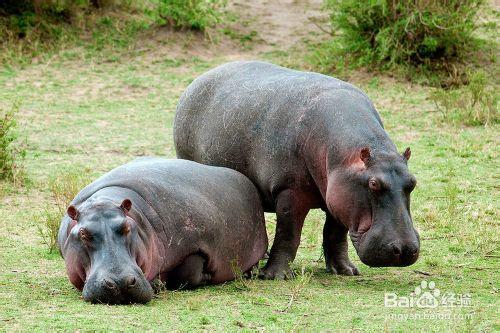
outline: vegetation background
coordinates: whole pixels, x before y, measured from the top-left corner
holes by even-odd
[[[3,0],[0,7],[0,331],[93,330],[232,330],[475,331],[499,331],[498,313],[499,267],[498,86],[498,6],[494,2],[475,0],[324,0],[122,0]],[[172,125],[175,107],[180,94],[194,78],[211,68],[230,60],[259,59],[298,69],[318,71],[344,79],[362,88],[373,100],[391,137],[401,149],[410,145],[413,152],[410,167],[419,181],[411,202],[415,224],[422,237],[422,255],[414,266],[403,268],[370,268],[362,264],[351,249],[351,257],[361,270],[359,278],[327,275],[320,247],[324,214],[312,210],[306,220],[299,252],[293,265],[298,277],[287,281],[240,280],[190,291],[163,291],[148,305],[115,306],[86,304],[69,282],[55,243],[60,216],[77,191],[101,174],[140,155],[174,156]],[[422,281],[434,281],[441,293],[470,294],[471,306],[430,308],[384,308],[384,293],[389,292],[408,297]],[[269,213],[266,217],[271,242],[274,234],[275,216]]]

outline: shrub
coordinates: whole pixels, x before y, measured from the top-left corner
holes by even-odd
[[[0,180],[10,180],[16,182],[21,178],[23,168],[21,166],[26,154],[25,146],[19,141],[19,133],[17,130],[17,125],[16,116],[19,110],[17,103],[11,109],[7,110],[0,108]]]
[[[361,66],[371,66],[383,69],[393,68],[400,65],[426,70],[450,73],[455,70],[453,64],[461,61],[479,44],[473,33],[477,28],[475,17],[484,0],[372,0],[368,1],[346,0],[325,0],[325,8],[329,13],[333,31],[340,31],[336,42],[330,43],[329,47],[341,54],[354,65]],[[330,57],[339,55],[330,53]]]
[[[221,10],[226,4],[226,0],[159,0],[159,7],[158,7],[161,23],[180,29],[190,29],[203,31],[207,28],[212,27],[220,22]]]
[[[50,51],[56,51],[64,46],[77,44],[78,41],[90,41],[97,45],[97,50],[103,42],[111,47],[118,45],[122,46],[129,43],[138,31],[142,30],[155,20],[145,15],[136,15],[136,10],[131,8],[132,0],[7,0],[0,2],[0,63],[19,63],[28,62],[33,58],[41,56],[50,55]],[[149,2],[134,2],[141,6],[149,6]]]
[[[90,182],[89,170],[77,170],[79,171],[64,172],[56,176],[50,178],[48,185],[52,202],[35,218],[38,222],[38,230],[43,242],[51,253],[57,249],[57,236],[61,221],[69,204],[81,189]]]
[[[437,110],[441,112],[444,120],[449,122],[458,123],[469,125],[487,125],[491,123],[496,123],[499,121],[498,106],[498,94],[496,89],[487,82],[486,74],[483,70],[468,75],[470,80],[469,84],[458,89],[449,90],[437,89],[431,94],[430,98],[436,105]]]
[[[82,19],[82,14],[90,12],[93,8],[110,7],[113,1],[93,0],[23,0],[19,1],[15,0],[7,0],[0,3],[0,17],[5,17],[4,22],[12,33],[16,33],[19,38],[25,38],[33,29],[42,34],[49,34],[55,28],[53,24],[61,24],[65,23],[78,25]]]

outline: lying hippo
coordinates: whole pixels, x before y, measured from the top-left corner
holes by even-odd
[[[83,292],[83,299],[93,302],[114,303],[148,302],[154,296],[150,282],[158,278],[173,287],[185,286],[192,287],[207,283],[220,283],[235,278],[234,269],[248,271],[262,258],[267,249],[267,238],[262,207],[257,190],[249,180],[239,173],[229,169],[202,165],[191,161],[154,158],[141,158],[112,170],[83,189],[71,203],[59,229],[58,242],[61,253],[65,260],[68,276],[74,286]]]
[[[321,74],[292,70],[262,62],[251,61],[228,63],[209,71],[192,82],[180,98],[175,119],[174,138],[178,157],[193,160],[204,164],[228,167],[243,173],[256,185],[262,198],[265,211],[277,213],[276,234],[269,261],[260,274],[265,278],[282,278],[291,274],[289,264],[295,258],[305,217],[310,209],[321,208],[327,213],[323,233],[323,244],[327,270],[335,274],[356,275],[360,273],[348,258],[347,237],[348,232],[361,261],[370,266],[405,266],[416,262],[419,252],[419,236],[413,226],[410,211],[410,194],[417,183],[406,166],[411,154],[409,147],[400,155],[384,129],[381,119],[369,98],[357,88],[347,83]]]

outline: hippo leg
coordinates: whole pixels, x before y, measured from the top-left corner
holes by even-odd
[[[326,213],[326,222],[323,231],[323,246],[327,271],[333,274],[350,275],[360,275],[358,268],[349,260],[348,253],[348,244],[347,235],[348,229],[327,212]]]
[[[172,270],[168,275],[167,283],[168,289],[190,288],[194,288],[203,284],[210,280],[210,274],[204,273],[204,268],[207,260],[198,254],[192,254],[185,258],[183,262]]]
[[[300,241],[300,237],[303,223],[309,209],[303,204],[302,200],[303,194],[289,189],[281,192],[277,197],[276,206],[277,221],[275,238],[271,250],[269,259],[266,265],[260,272],[259,277],[265,279],[276,279],[293,278],[293,273],[289,265],[295,258]]]

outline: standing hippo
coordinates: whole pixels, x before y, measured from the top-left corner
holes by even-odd
[[[267,249],[267,238],[262,207],[258,192],[248,179],[234,170],[203,165],[191,161],[154,158],[141,158],[112,170],[83,189],[71,203],[59,229],[58,244],[65,261],[69,278],[72,284],[83,292],[84,299],[92,302],[115,303],[148,302],[154,293],[150,284],[156,277],[173,287],[185,286],[192,287],[207,283],[221,283],[235,278],[234,269],[247,272],[262,258]]]
[[[416,262],[419,252],[419,236],[413,226],[410,211],[410,194],[417,183],[406,166],[411,154],[409,147],[400,155],[384,129],[381,119],[369,98],[357,88],[345,82],[321,74],[291,70],[264,62],[248,61],[228,63],[209,71],[192,82],[180,99],[175,116],[174,139],[178,157],[193,160],[204,164],[228,167],[243,173],[258,187],[265,211],[277,213],[276,234],[268,262],[261,272],[262,278],[284,278],[291,274],[289,263],[294,260],[300,241],[301,229],[309,209],[320,208],[326,212],[326,220],[323,231],[323,245],[327,270],[335,274],[358,275],[360,271],[349,261],[347,237],[348,232],[361,261],[370,266],[406,266]]]

